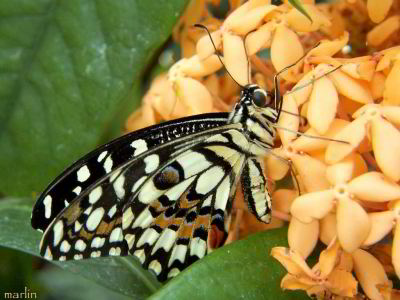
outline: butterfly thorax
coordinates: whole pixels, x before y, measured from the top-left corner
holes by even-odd
[[[270,97],[270,94],[256,85],[249,85],[243,88],[239,101],[236,104],[229,117],[228,122],[231,124],[238,123],[242,124],[243,131],[249,142],[253,146],[248,150],[253,153],[251,154],[258,155],[266,150],[273,148],[276,135],[276,131],[272,125],[272,124],[276,123],[277,111],[273,108],[264,106],[267,104],[267,97]]]

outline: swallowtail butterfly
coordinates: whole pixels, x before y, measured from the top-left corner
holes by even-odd
[[[212,113],[193,116],[170,121],[127,134],[96,149],[77,161],[53,181],[39,197],[33,209],[31,223],[33,228],[44,232],[40,245],[40,254],[50,260],[74,260],[107,256],[136,256],[144,267],[154,271],[160,281],[173,277],[193,262],[206,256],[209,230],[214,226],[224,232],[224,218],[229,215],[237,185],[240,179],[245,200],[253,214],[262,222],[268,223],[271,218],[271,199],[265,187],[266,181],[263,171],[262,156],[267,155],[273,147],[276,134],[274,125],[279,119],[282,103],[277,83],[278,73],[275,77],[275,93],[268,92],[253,84],[243,87],[239,100],[230,113]]]

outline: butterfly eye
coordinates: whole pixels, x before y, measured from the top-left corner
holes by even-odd
[[[253,102],[256,106],[261,107],[265,107],[270,103],[271,99],[270,97],[264,90],[260,89],[256,89],[253,93]]]

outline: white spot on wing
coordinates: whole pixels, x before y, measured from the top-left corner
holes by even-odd
[[[147,178],[147,176],[142,176],[141,178],[136,181],[132,188],[132,193],[134,193],[142,184]]]
[[[81,239],[80,239],[76,241],[75,244],[74,248],[79,251],[82,252],[86,249],[86,243]]]
[[[101,251],[93,251],[90,256],[94,258],[99,257],[100,257],[101,253]]]
[[[137,243],[137,247],[140,247],[146,243],[150,245],[153,245],[156,240],[159,236],[160,235],[157,231],[152,228],[147,228],[140,238]]]
[[[196,255],[197,257],[201,258],[205,255],[206,251],[206,246],[207,246],[205,241],[198,237],[194,238],[193,238],[190,244],[190,255],[192,256]]]
[[[171,278],[177,276],[180,272],[181,271],[177,268],[173,268],[173,270],[172,268],[168,274],[168,278]]]
[[[145,261],[145,259],[146,257],[143,249],[139,249],[141,250],[137,250],[132,254],[138,258],[142,265]]]
[[[123,175],[121,175],[114,181],[113,186],[114,190],[118,198],[121,199],[125,196],[125,192],[124,188],[125,176]]]
[[[105,151],[104,151],[98,156],[97,161],[100,162],[101,162],[107,154],[109,152]]]
[[[81,254],[75,254],[74,256],[74,260],[79,260],[83,258],[83,255]]]
[[[80,186],[78,186],[74,188],[73,191],[76,195],[79,195],[82,189]]]
[[[57,221],[53,228],[54,234],[54,239],[53,244],[55,248],[58,245],[62,238],[64,230],[63,229],[63,224],[62,220],[58,220],[60,221]]]
[[[174,244],[177,237],[177,233],[175,231],[168,228],[164,229],[152,250],[151,255],[153,255],[160,247],[164,248],[166,252],[168,252]]]
[[[230,191],[230,183],[229,176],[227,176],[220,185],[217,189],[216,195],[215,207],[215,209],[220,209],[224,211],[226,207],[227,202],[229,197]]]
[[[135,228],[141,226],[139,227],[144,228],[148,227],[153,220],[154,219],[150,212],[148,208],[145,208],[136,219],[132,226],[132,228]]]
[[[195,179],[197,177],[193,176],[185,180],[171,188],[165,193],[165,197],[166,196],[171,200],[177,200],[187,189],[190,185]]]
[[[86,222],[86,226],[89,231],[94,231],[100,223],[104,214],[104,208],[100,207],[98,207],[91,213]]]
[[[212,190],[220,181],[223,177],[224,176],[224,172],[221,167],[215,166],[206,171],[202,174],[200,176],[196,184],[196,192],[200,194],[206,194]]]
[[[184,171],[184,175],[186,179],[210,167],[211,163],[201,154],[197,152],[193,151],[188,151],[182,156],[178,158],[177,157],[177,161],[181,166]]]
[[[104,160],[103,166],[106,172],[106,173],[110,173],[112,169],[113,163],[111,156],[108,156],[105,161]]]
[[[103,247],[103,246],[105,242],[105,238],[97,237],[96,237],[92,240],[91,244],[91,248],[99,248]]]
[[[150,180],[144,184],[139,193],[138,197],[139,201],[145,204],[148,204],[159,197],[159,196],[163,194],[163,191],[160,190],[155,187],[153,180]]]
[[[115,204],[109,209],[108,214],[109,218],[113,218],[113,217],[116,212],[116,204]]]
[[[187,246],[186,245],[182,245],[176,244],[173,248],[170,259],[168,265],[169,268],[175,260],[177,260],[183,263],[185,259],[187,250]]]
[[[122,223],[122,227],[124,230],[129,227],[132,222],[134,218],[133,211],[132,213],[131,207],[128,207],[123,213]]]
[[[75,232],[79,232],[81,229],[83,224],[82,224],[78,221],[76,220],[74,224],[74,230]]]
[[[136,156],[148,150],[146,141],[142,139],[137,139],[139,140],[136,140],[131,143],[131,147],[135,148],[134,155],[135,156]]]
[[[146,173],[148,174],[156,170],[159,165],[159,157],[157,154],[153,154],[144,158],[144,161],[146,165],[145,170]]]
[[[44,258],[49,259],[47,260],[52,260],[53,256],[49,246],[46,248],[46,250],[44,256]]]
[[[79,182],[85,182],[90,176],[90,172],[87,166],[85,165],[84,164],[77,172],[77,178]]]
[[[67,240],[65,240],[61,243],[60,247],[60,251],[64,253],[68,253],[71,247],[71,246]]]
[[[102,194],[102,187],[100,186],[98,186],[90,192],[89,197],[89,202],[92,204],[96,203],[100,198]]]
[[[131,249],[132,248],[135,241],[135,235],[130,234],[126,234],[124,238],[126,241],[128,245],[129,249]]]
[[[111,256],[119,256],[121,253],[121,248],[119,247],[112,247],[111,249],[110,247],[109,254]]]
[[[162,267],[160,263],[156,260],[154,260],[149,264],[148,269],[153,270],[158,276],[161,273]]]
[[[109,240],[110,243],[121,241],[123,240],[123,236],[122,229],[119,227],[113,229],[110,235]]]
[[[48,220],[51,216],[52,199],[52,197],[50,195],[48,195],[44,198],[43,202],[45,207],[45,216]]]

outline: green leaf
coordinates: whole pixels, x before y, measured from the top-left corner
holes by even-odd
[[[20,0],[16,1],[0,1],[0,67],[2,71],[0,75],[0,169],[0,193],[10,196],[29,196],[42,190],[48,182],[69,164],[96,146],[110,125],[123,108],[137,105],[139,98],[132,99],[133,89],[159,47],[166,41],[174,25],[188,0],[176,0],[150,1],[134,0],[116,1],[112,0],[92,1],[70,0],[66,1],[48,0]]]
[[[80,275],[110,289],[129,296],[135,299],[141,299],[149,296],[162,286],[152,274],[143,268],[137,260],[132,257],[109,257],[79,261],[53,262],[62,268]],[[39,245],[41,234],[30,227],[30,216],[32,208],[27,199],[7,199],[0,201],[0,246],[11,248],[39,256]]]
[[[57,268],[53,268],[51,269],[46,269],[38,274],[35,278],[42,286],[44,286],[46,291],[40,293],[38,298],[72,300],[85,300],[89,299],[104,300],[129,300],[131,298],[112,291],[104,287],[84,278]]]
[[[218,299],[310,299],[305,293],[300,291],[282,291],[280,287],[280,281],[286,272],[279,262],[270,256],[271,248],[277,246],[287,246],[287,228],[267,231],[252,235],[245,239],[223,247],[214,252],[192,265],[186,270],[169,282],[156,293],[149,298],[153,300],[158,299],[171,299]]]
[[[289,0],[289,3],[305,16],[309,19],[311,23],[313,22],[312,19],[307,12],[300,1],[298,0]]]

